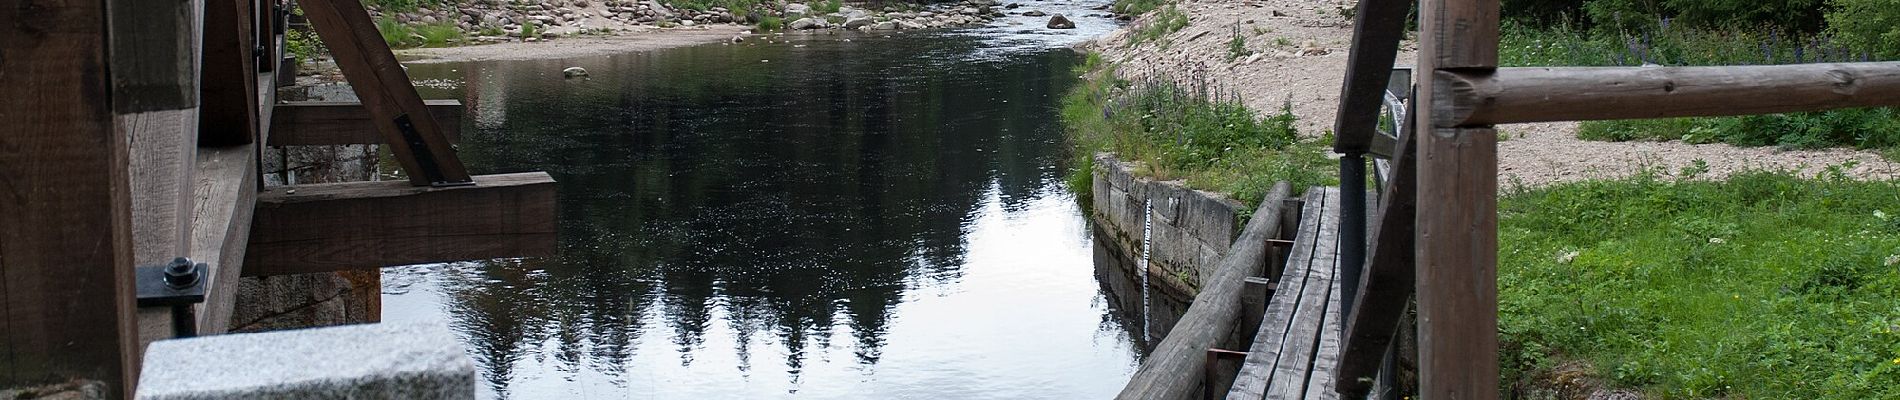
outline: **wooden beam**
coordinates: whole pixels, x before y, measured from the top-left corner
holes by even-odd
[[[1214,273],[1203,280],[1203,288],[1166,337],[1157,345],[1116,398],[1126,400],[1189,399],[1201,396],[1204,375],[1199,373],[1206,362],[1206,350],[1226,341],[1235,330],[1239,311],[1247,308],[1242,303],[1246,278],[1257,276],[1263,271],[1267,238],[1278,237],[1283,204],[1280,200],[1290,196],[1291,186],[1282,182],[1273,187],[1262,201],[1260,206],[1227,253],[1218,262]]]
[[[1422,399],[1493,400],[1499,397],[1496,266],[1497,256],[1497,133],[1489,125],[1435,130],[1436,100],[1445,98],[1450,88],[1437,86],[1438,79],[1420,79],[1415,133],[1418,147],[1416,238],[1416,288],[1419,324],[1419,393]],[[1498,0],[1424,0],[1421,4],[1421,72],[1429,74],[1445,71],[1481,73],[1497,68]]]
[[[355,102],[294,102],[275,105],[269,146],[381,144],[387,144],[387,138],[378,132],[372,114],[359,103]],[[426,100],[425,105],[440,125],[446,138],[452,141],[458,140],[464,108],[459,101],[450,99],[438,100]]]
[[[302,0],[301,4],[306,18],[318,33],[364,106],[369,109],[377,128],[414,186],[470,183],[470,176],[437,122],[429,112],[408,77],[358,0]]]
[[[202,114],[199,130],[199,143],[210,146],[228,146],[251,143],[257,135],[259,105],[257,101],[254,45],[251,23],[251,0],[205,0],[204,44],[202,54],[203,76],[209,78],[202,81]]]
[[[544,172],[513,174],[476,176],[476,186],[440,188],[411,186],[397,181],[337,183],[273,187],[260,194],[244,267],[245,277],[334,271],[394,265],[476,259],[551,255],[556,245],[555,182]]]
[[[1335,385],[1342,398],[1363,399],[1371,386],[1371,381],[1361,381],[1362,378],[1371,378],[1377,373],[1385,351],[1414,291],[1415,269],[1414,225],[1417,211],[1415,135],[1408,135],[1398,145],[1390,177],[1381,196],[1374,230],[1370,233],[1372,246],[1366,273],[1359,282],[1344,282],[1358,286],[1350,320],[1345,322],[1345,338]]]
[[[202,0],[109,0],[107,4],[111,28],[113,99],[115,112],[120,114],[193,108],[198,105],[198,87],[201,35],[200,17],[204,12]]]
[[[1408,0],[1360,0],[1355,15],[1353,41],[1341,92],[1341,102],[1335,125],[1335,151],[1341,153],[1363,153],[1369,151],[1374,142],[1381,108],[1396,57],[1400,40],[1403,36],[1407,14],[1413,2]]]
[[[0,376],[0,388],[88,378],[106,383],[108,398],[129,398],[139,368],[134,314],[133,257],[128,141],[124,131],[114,127],[107,2],[94,0],[44,0],[0,6],[0,128],[0,193],[0,278]]]
[[[1436,103],[1437,127],[1529,122],[1744,115],[1822,110],[1839,108],[1900,105],[1900,62],[1698,67],[1609,67],[1501,68],[1494,71],[1439,71],[1434,76],[1445,89]]]

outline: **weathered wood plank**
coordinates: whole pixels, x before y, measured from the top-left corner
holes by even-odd
[[[442,183],[465,183],[470,181],[470,176],[437,122],[429,112],[408,77],[358,0],[302,0],[301,4],[306,18],[316,30],[361,101],[373,117],[378,131],[413,183],[418,186]]]
[[[544,172],[478,176],[475,186],[440,188],[411,186],[403,182],[356,182],[272,187],[259,195],[243,272],[245,277],[334,271],[381,266],[474,259],[551,255],[554,251],[556,228],[554,180]]]
[[[255,144],[201,149],[196,161],[199,175],[193,191],[196,202],[192,220],[193,232],[189,253],[191,258],[210,264],[212,268],[207,279],[207,298],[198,311],[200,334],[215,334],[228,332],[236,297],[238,277],[242,273],[256,202],[258,177],[256,167]]]
[[[268,144],[272,146],[386,144],[387,138],[378,132],[370,112],[357,102],[291,102],[274,105],[274,115],[271,125],[272,134]],[[463,107],[458,100],[425,100],[430,114],[434,115],[441,127],[445,137],[452,141],[458,140],[463,116]]]
[[[1329,299],[1333,298],[1334,277],[1338,271],[1339,261],[1341,193],[1337,188],[1315,190],[1322,193],[1323,205],[1318,217],[1320,221],[1312,256],[1308,263],[1305,289],[1297,294],[1296,303],[1292,311],[1292,321],[1285,332],[1286,338],[1279,353],[1265,396],[1270,399],[1297,399],[1306,397],[1305,390],[1315,362],[1317,344],[1326,333],[1322,331]]]
[[[257,134],[259,109],[251,16],[251,0],[206,0],[202,57],[202,75],[209,78],[202,81],[202,114],[199,128],[199,143],[209,146],[230,146],[252,142]]]
[[[1423,0],[1420,4],[1420,48],[1418,60],[1421,66],[1430,65],[1419,70],[1427,72],[1442,69],[1488,69],[1497,67],[1499,35],[1500,2],[1496,0]]]
[[[1820,110],[1853,107],[1900,105],[1900,62],[1696,67],[1619,67],[1501,68],[1494,71],[1440,71],[1433,75],[1443,89],[1435,104],[1436,126],[1445,127],[1527,122],[1743,115]]]
[[[1495,130],[1487,126],[1452,129],[1433,129],[1440,107],[1434,103],[1451,95],[1439,79],[1421,79],[1415,109],[1418,152],[1417,191],[1419,212],[1416,217],[1417,296],[1419,327],[1419,395],[1426,399],[1496,400],[1499,394],[1496,285],[1497,230],[1496,197],[1497,146]],[[1449,69],[1481,74],[1497,67],[1498,2],[1493,0],[1425,0],[1421,6],[1421,72],[1431,77]]]
[[[111,54],[114,110],[120,115],[145,112],[194,108],[198,106],[198,85],[201,37],[200,18],[204,12],[202,0],[109,0],[107,4],[111,29]]]
[[[1279,283],[1266,309],[1262,322],[1249,346],[1249,354],[1228,393],[1228,399],[1259,399],[1264,397],[1287,337],[1287,332],[1293,320],[1292,310],[1297,307],[1298,293],[1306,289],[1312,258],[1315,253],[1320,230],[1321,214],[1324,208],[1323,191],[1310,189],[1302,203],[1299,227],[1294,233],[1295,241],[1285,267],[1278,279]]]
[[[1335,124],[1335,151],[1341,153],[1362,153],[1370,151],[1375,143],[1379,112],[1396,57],[1400,40],[1403,36],[1408,11],[1413,2],[1405,0],[1360,0],[1357,5],[1354,24],[1353,39],[1341,92],[1341,101]]]
[[[1203,279],[1203,287],[1186,312],[1158,345],[1119,394],[1118,399],[1143,400],[1191,399],[1202,395],[1207,350],[1228,339],[1233,333],[1239,310],[1243,309],[1241,298],[1246,278],[1261,274],[1267,239],[1278,236],[1282,209],[1280,200],[1290,195],[1291,187],[1283,181],[1270,190],[1240,236],[1218,263],[1214,274]]]
[[[0,288],[0,375],[0,388],[73,379],[92,379],[106,382],[109,397],[127,397],[138,371],[137,332],[134,315],[133,256],[128,144],[124,131],[116,128],[112,102],[106,2],[94,0],[44,0],[0,6],[0,126],[7,130],[0,137],[0,219]]]
[[[1335,379],[1342,342],[1342,319],[1345,305],[1342,301],[1346,293],[1340,289],[1345,284],[1338,271],[1344,266],[1346,259],[1334,258],[1332,266],[1335,279],[1329,280],[1329,294],[1325,297],[1324,313],[1315,355],[1310,371],[1303,398],[1325,400],[1337,399],[1341,396],[1335,390]]]
[[[1371,383],[1361,379],[1374,377],[1392,336],[1414,291],[1415,273],[1414,223],[1416,214],[1417,184],[1416,135],[1408,135],[1399,142],[1390,177],[1386,182],[1371,237],[1372,249],[1367,273],[1355,284],[1359,286],[1351,320],[1346,322],[1346,336],[1337,376],[1338,391],[1346,398],[1363,398]]]
[[[193,203],[192,192],[197,136],[197,108],[146,112],[117,116],[117,127],[129,140],[130,174],[134,260],[135,265],[152,265],[165,263],[176,257],[186,256],[191,230],[189,221]],[[171,338],[169,307],[145,307],[138,310],[139,330],[139,346],[141,350],[152,341]]]

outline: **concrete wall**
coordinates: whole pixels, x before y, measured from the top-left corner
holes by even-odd
[[[1139,260],[1141,253],[1144,207],[1149,204],[1153,206],[1151,238],[1150,283],[1189,298],[1198,292],[1201,277],[1211,274],[1215,265],[1231,245],[1243,225],[1239,218],[1243,205],[1220,194],[1190,189],[1175,181],[1158,181],[1134,176],[1135,166],[1118,160],[1109,153],[1095,155],[1091,220],[1102,227],[1109,248],[1130,260]]]

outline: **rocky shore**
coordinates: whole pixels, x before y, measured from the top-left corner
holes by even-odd
[[[453,25],[470,36],[461,45],[521,41],[529,42],[576,36],[604,36],[679,28],[705,27],[711,25],[741,25],[792,30],[846,29],[867,31],[947,28],[987,24],[1007,15],[1047,17],[1049,29],[1073,29],[1074,23],[1061,14],[1049,14],[1022,3],[1001,4],[996,0],[970,0],[927,4],[905,3],[886,3],[882,7],[859,4],[821,3],[773,2],[759,3],[747,9],[681,7],[653,0],[543,0],[536,2],[504,2],[496,0],[474,0],[434,8],[424,7],[402,12],[371,10],[373,17],[410,25]],[[1107,5],[1095,8],[1103,13],[1094,16],[1108,16]]]

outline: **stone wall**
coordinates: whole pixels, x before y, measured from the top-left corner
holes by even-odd
[[[1134,176],[1135,165],[1121,161],[1110,154],[1095,155],[1092,189],[1093,194],[1091,220],[1103,228],[1098,239],[1107,241],[1109,249],[1130,260],[1140,260],[1142,248],[1143,223],[1146,206],[1152,205],[1150,241],[1151,249],[1149,269],[1151,284],[1189,299],[1198,292],[1201,277],[1209,274],[1231,245],[1244,223],[1238,218],[1246,206],[1220,194],[1190,189],[1175,181],[1158,181]]]

